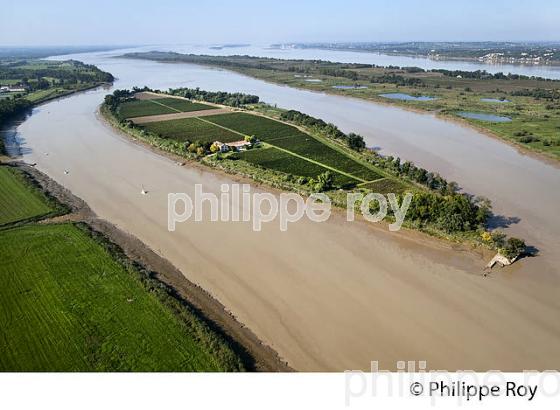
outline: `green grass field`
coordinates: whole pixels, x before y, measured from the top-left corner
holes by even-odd
[[[54,211],[47,203],[44,197],[39,193],[27,186],[26,182],[20,171],[7,166],[0,166],[0,227],[5,225],[46,215]]]
[[[0,371],[232,371],[241,367],[238,357],[187,310],[151,280],[141,280],[142,274],[115,261],[109,252],[86,232],[71,224],[32,225],[4,230],[0,234],[0,336],[2,351],[0,358]]]
[[[135,100],[126,102],[120,105],[118,113],[123,118],[131,118],[145,116],[165,114],[170,114],[180,112],[187,112],[211,109],[216,108],[209,105],[198,103],[194,103],[187,100],[183,100],[175,98],[157,98],[159,99],[143,100]]]
[[[326,168],[289,154],[272,147],[268,148],[254,149],[238,154],[241,159],[256,165],[294,175],[299,176],[314,178],[323,173],[330,170]],[[334,182],[338,185],[345,185],[351,183],[359,183],[356,180],[340,173],[332,172],[334,176]]]
[[[200,120],[196,118],[187,118],[181,119],[141,124],[142,128],[154,133],[163,138],[171,138],[183,142],[188,140],[192,142],[197,141],[201,143],[218,141],[225,142],[237,141],[243,138],[240,135]],[[232,114],[225,114],[225,116]]]

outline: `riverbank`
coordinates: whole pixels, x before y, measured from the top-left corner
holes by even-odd
[[[207,223],[180,223],[174,233],[167,232],[167,192],[183,192],[194,196],[194,184],[203,183],[206,191],[219,195],[221,184],[232,184],[233,177],[212,172],[204,167],[184,167],[120,136],[93,116],[106,93],[102,90],[78,94],[40,109],[17,128],[17,138],[25,143],[23,158],[85,200],[99,217],[105,219],[138,238],[177,267],[188,279],[209,292],[296,370],[322,370],[369,369],[371,360],[380,360],[380,368],[395,369],[396,360],[427,360],[429,369],[497,369],[510,370],[559,368],[560,344],[557,255],[558,234],[555,185],[556,174],[538,162],[528,160],[502,144],[425,116],[404,114],[374,105],[275,86],[227,72],[187,65],[181,66],[93,57],[87,60],[117,74],[121,89],[143,82],[154,88],[165,89],[182,84],[233,91],[254,91],[270,102],[300,110],[368,136],[380,135],[371,145],[396,143],[394,150],[465,185],[469,191],[495,199],[503,215],[520,215],[522,222],[511,226],[519,236],[528,237],[542,250],[538,257],[522,260],[484,279],[479,268],[487,261],[468,252],[457,252],[445,247],[419,245],[405,236],[384,231],[356,221],[351,226],[335,213],[327,223],[295,223],[284,234],[274,227],[256,233],[243,224]],[[530,209],[520,206],[518,193],[499,179],[504,175],[537,200]],[[392,133],[383,128],[388,121],[402,126]],[[253,184],[252,192],[269,192]],[[141,196],[141,183],[151,192]],[[411,127],[415,138],[404,139]],[[430,157],[423,156],[425,147],[430,148]],[[452,169],[445,165],[452,160]]]
[[[26,174],[42,192],[69,210],[69,213],[42,221],[39,223],[61,223],[68,222],[86,224],[92,231],[92,235],[96,237],[110,248],[116,246],[128,259],[127,264],[133,264],[143,271],[151,272],[158,281],[173,290],[177,298],[189,308],[211,331],[219,335],[241,358],[247,370],[266,371],[291,371],[289,367],[279,359],[278,354],[262,343],[251,331],[236,320],[219,302],[198,286],[189,281],[168,261],[133,236],[123,231],[111,223],[98,217],[84,201],[35,168],[20,162],[10,163]]]

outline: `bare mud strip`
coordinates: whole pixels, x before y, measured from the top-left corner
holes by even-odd
[[[232,109],[219,108],[215,109],[212,109],[197,111],[167,114],[151,115],[149,116],[135,117],[128,119],[137,124],[143,124],[147,123],[165,121],[179,119],[198,117],[209,116],[228,113],[232,112]]]
[[[155,274],[158,279],[174,289],[183,300],[190,305],[209,326],[223,336],[243,358],[245,364],[252,370],[271,372],[292,370],[285,362],[281,361],[277,353],[260,341],[249,329],[239,322],[225,309],[223,305],[204,290],[190,281],[167,260],[156,253],[135,237],[121,230],[109,222],[98,217],[83,200],[74,195],[67,189],[33,167],[19,162],[18,167],[32,177],[39,185],[44,192],[70,208],[70,213],[42,221],[41,223],[56,223],[69,221],[86,223],[96,231],[101,233],[124,251],[128,258],[137,262]]]

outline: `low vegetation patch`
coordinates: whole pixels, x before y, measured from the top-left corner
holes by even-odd
[[[128,259],[120,249],[84,224],[40,224],[32,222],[64,211],[65,207],[40,192],[33,179],[14,167],[0,166],[0,312],[2,351],[0,358],[0,371],[233,371],[245,369],[241,359],[225,340],[211,329],[188,303],[179,298],[173,290],[155,278],[152,273]]]
[[[244,113],[234,113],[227,115],[218,115],[205,117],[206,120],[227,128],[232,129],[245,135],[255,135],[259,140],[271,143],[276,140],[288,137],[301,137],[305,138],[306,134],[294,127],[265,117]]]
[[[357,162],[352,158],[345,154],[332,148],[306,133],[300,131],[293,126],[271,119],[260,116],[243,113],[236,113],[232,114],[205,117],[206,120],[248,135],[255,135],[258,139],[275,146],[287,150],[296,154],[344,172],[363,180],[368,181],[380,178],[379,174]]]
[[[205,104],[196,103],[185,100],[174,98],[159,98],[157,99],[148,99],[138,100],[132,99],[123,103],[120,105],[118,114],[123,118],[129,118],[165,114],[170,114],[180,112],[190,112],[216,108]]]
[[[131,266],[124,266],[116,261],[108,251],[86,232],[71,224],[54,225],[33,225],[15,228],[0,232],[1,266],[0,273],[1,327],[0,332],[4,350],[0,358],[0,371],[228,371],[242,369],[241,364],[235,355],[183,306],[169,295],[164,286]]]
[[[0,166],[0,227],[23,221],[31,220],[40,218],[55,212],[55,208],[49,204],[47,199],[44,195],[34,188],[21,172],[15,168],[7,166]]]

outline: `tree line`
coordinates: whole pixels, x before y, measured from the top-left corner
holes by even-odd
[[[15,79],[19,79],[22,85],[26,85],[33,86],[33,82],[41,83],[48,82],[45,78],[53,78],[58,80],[60,84],[66,83],[70,84],[90,82],[94,82],[98,83],[105,82],[112,82],[115,78],[109,73],[101,70],[95,66],[72,60],[67,61],[63,63],[71,64],[71,68],[61,67],[58,64],[51,67],[41,67],[35,68],[25,60],[0,65],[0,80]],[[48,86],[42,88],[47,88]]]
[[[244,105],[253,104],[257,104],[259,101],[259,96],[241,93],[232,93],[220,91],[216,92],[202,90],[198,88],[185,88],[169,89],[170,94],[196,100],[236,107],[240,107]]]

